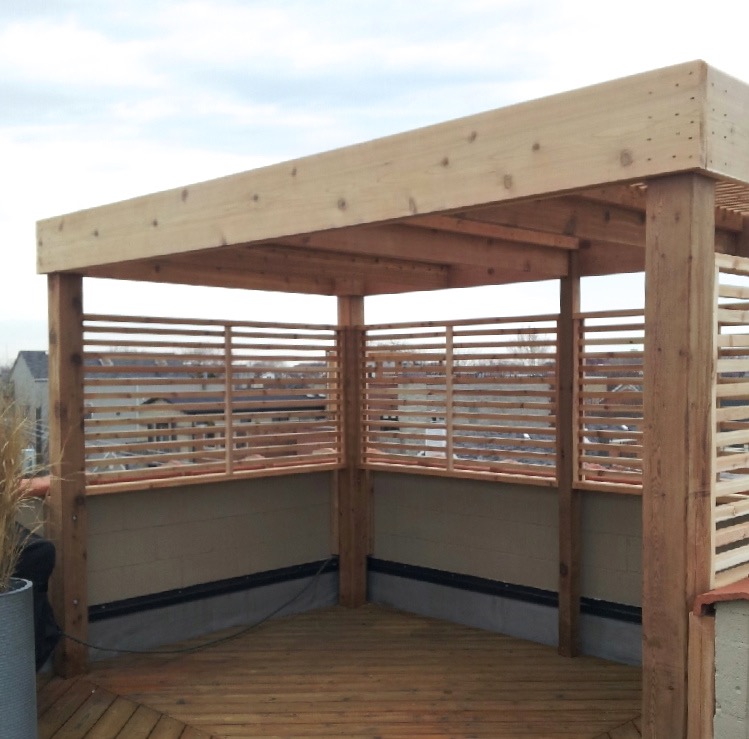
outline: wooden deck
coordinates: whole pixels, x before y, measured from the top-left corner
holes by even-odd
[[[233,639],[200,651],[176,655],[129,656],[94,664],[90,674],[79,680],[46,682],[39,690],[40,737],[148,737],[152,739],[206,739],[213,737],[481,737],[620,739],[639,737],[640,670],[586,657],[571,660],[557,656],[554,649],[500,635],[370,605],[353,610],[338,607],[276,620]]]

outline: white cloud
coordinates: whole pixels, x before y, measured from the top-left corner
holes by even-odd
[[[0,248],[4,257],[0,318],[45,317],[45,280],[35,276],[34,223],[40,218],[229,173],[686,60],[703,58],[732,75],[749,80],[745,35],[749,22],[747,0],[725,0],[711,10],[693,0],[634,0],[614,6],[586,0],[438,0],[428,2],[320,0],[144,0],[108,4],[95,0],[58,0],[53,3],[7,3],[0,5],[0,95]],[[130,286],[91,286],[91,297],[108,295],[111,310],[127,309]],[[254,299],[222,295],[213,303],[244,315]],[[173,303],[189,312],[193,304],[177,289]],[[288,298],[278,308],[295,306]]]
[[[127,87],[145,89],[163,84],[163,77],[145,64],[143,56],[145,46],[142,42],[120,41],[109,37],[98,31],[82,26],[79,20],[68,20],[57,24],[40,18],[31,20],[14,22],[0,28],[0,66],[6,74],[26,85],[38,84],[48,88],[57,85],[80,88],[95,87]]]

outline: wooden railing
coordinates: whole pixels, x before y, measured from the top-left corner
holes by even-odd
[[[557,315],[423,324],[392,324],[365,327],[364,464],[370,467],[398,465],[457,474],[491,474],[554,483],[556,479],[557,409]],[[574,318],[578,338],[575,398],[575,487],[635,493],[641,491],[642,421],[642,369],[644,344],[644,312],[640,310],[581,313]]]
[[[536,316],[528,318],[502,318],[422,324],[391,324],[365,327],[363,426],[364,464],[370,468],[400,466],[460,474],[487,474],[536,479],[553,484],[555,478],[556,432],[556,316]]]
[[[108,492],[130,487],[160,487],[188,476],[194,481],[337,467],[341,461],[337,335],[333,326],[86,315],[84,319],[84,385],[86,466],[87,491]]]
[[[714,569],[716,586],[729,584],[749,575],[749,259],[716,255],[717,309],[716,327],[717,367],[714,406],[715,419],[714,452],[714,482],[715,550]]]
[[[192,481],[335,468],[342,466],[338,337],[334,326],[87,315],[84,320],[87,488],[92,492],[173,485],[188,476]],[[557,439],[558,315],[363,326],[362,465],[372,469],[396,468],[435,474],[490,477],[552,485],[556,483]],[[578,488],[638,492],[641,485],[643,311],[581,313],[574,318],[578,337],[575,430],[576,473],[574,483]]]
[[[644,312],[640,310],[582,313],[575,318],[578,337],[578,381],[576,390],[578,414],[576,484],[579,488],[619,488],[641,489],[642,477]]]

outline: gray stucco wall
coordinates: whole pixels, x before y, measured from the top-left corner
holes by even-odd
[[[325,559],[330,555],[330,515],[331,475],[326,473],[274,477],[148,491],[92,496],[87,499],[89,536],[88,551],[89,602],[93,605]]]
[[[716,699],[714,726],[714,739],[749,739],[749,601],[731,601],[716,603],[715,681]]]
[[[426,476],[377,473],[374,478],[374,557],[554,591],[558,588],[558,499],[556,489],[550,488]],[[599,493],[584,493],[582,518],[583,542],[582,595],[629,605],[641,605],[641,501],[639,497]]]

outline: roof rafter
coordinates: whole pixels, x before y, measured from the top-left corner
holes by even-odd
[[[631,197],[622,189],[603,188],[572,195],[474,209],[461,215],[472,220],[574,236],[582,240],[621,244],[645,248],[645,212],[632,206],[640,197],[636,195]],[[733,230],[721,226],[716,229],[716,249],[726,253],[735,253],[737,246],[737,235]]]
[[[564,250],[457,233],[446,232],[423,228],[418,229],[396,223],[355,229],[340,229],[282,239],[283,243],[316,249],[405,259],[448,265],[461,265],[519,272],[555,272],[566,268],[567,258]]]
[[[561,234],[554,234],[522,228],[518,228],[472,220],[463,216],[439,215],[418,216],[401,221],[405,225],[427,228],[435,230],[490,238],[497,241],[515,242],[525,244],[573,250],[579,248],[580,242],[578,238]]]

